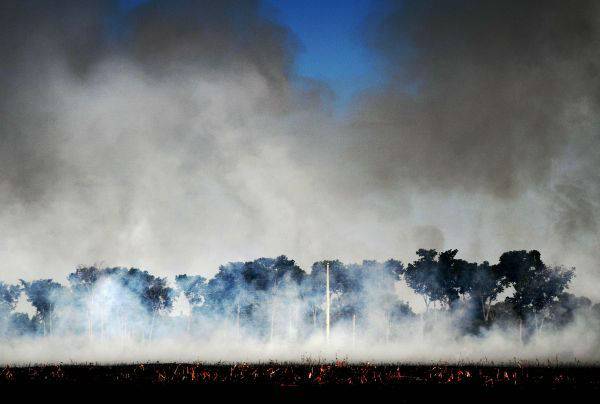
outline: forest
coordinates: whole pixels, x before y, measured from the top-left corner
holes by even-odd
[[[597,325],[600,318],[600,303],[592,304],[590,299],[569,293],[569,285],[575,274],[574,269],[545,265],[538,251],[510,251],[502,254],[497,263],[474,263],[457,258],[457,250],[442,251],[419,249],[416,260],[406,265],[394,258],[384,262],[366,260],[359,264],[344,264],[338,260],[316,261],[308,273],[284,255],[275,258],[261,258],[247,262],[232,262],[221,266],[211,279],[189,274],[176,275],[173,282],[137,268],[81,266],[68,275],[68,284],[64,285],[52,279],[22,280],[17,284],[0,283],[0,335],[3,339],[57,335],[78,335],[101,339],[126,338],[147,342],[160,336],[183,333],[200,337],[212,335],[225,324],[230,333],[225,336],[248,336],[264,341],[276,339],[299,340],[323,333],[337,327],[352,338],[352,344],[363,335],[374,341],[390,343],[401,340],[407,329],[427,333],[432,323],[446,319],[458,334],[476,336],[493,327],[515,330],[523,344],[543,330],[557,330],[570,325],[578,315]],[[396,287],[402,282],[423,299],[425,310],[417,315],[407,302],[399,298]],[[17,304],[23,295],[35,310],[33,315],[17,311]],[[173,314],[174,303],[184,298],[188,312]]]

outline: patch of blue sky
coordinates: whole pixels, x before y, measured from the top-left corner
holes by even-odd
[[[296,71],[299,75],[319,80],[327,84],[335,94],[334,106],[337,111],[343,111],[357,94],[380,83],[380,76],[377,72],[376,57],[365,45],[361,31],[368,16],[373,10],[377,2],[372,0],[264,0],[270,11],[275,9],[274,16],[277,21],[291,29],[303,46],[296,60]]]
[[[318,80],[329,86],[334,94],[334,111],[343,112],[357,94],[371,87],[381,84],[381,76],[378,72],[376,55],[366,46],[361,31],[364,27],[366,18],[383,3],[377,0],[263,0],[262,9],[268,17],[285,26],[289,27],[301,44],[301,49],[295,61],[296,73],[301,76]],[[119,0],[120,12],[125,13],[149,0]]]

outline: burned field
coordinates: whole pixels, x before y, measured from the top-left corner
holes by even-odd
[[[302,402],[315,399],[340,400],[364,400],[385,398],[399,402],[436,401],[440,399],[464,402],[505,402],[512,399],[563,400],[594,395],[600,392],[600,367],[542,365],[530,366],[459,365],[396,365],[352,364],[337,362],[332,364],[201,364],[165,363],[114,365],[71,365],[4,367],[0,374],[0,391],[27,392],[28,396],[53,396],[68,400],[79,396],[78,391],[102,399],[127,396],[138,399],[163,400],[188,399],[192,397],[234,398],[244,400],[290,399]]]
[[[281,364],[275,363],[253,364],[189,364],[167,363],[112,365],[63,365],[4,367],[0,373],[0,385],[5,388],[12,386],[34,385],[38,387],[103,386],[115,388],[136,386],[157,387],[205,387],[209,389],[234,387],[244,389],[261,389],[269,391],[291,392],[296,391],[317,392],[342,390],[347,393],[371,391],[375,389],[388,392],[402,391],[412,394],[468,391],[496,396],[513,392],[534,392],[552,395],[580,391],[600,391],[600,367],[546,365],[522,366],[468,365],[403,365],[349,364],[342,361],[330,364]]]

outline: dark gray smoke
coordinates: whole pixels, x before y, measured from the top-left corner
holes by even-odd
[[[600,92],[599,9],[595,1],[408,1],[389,2],[386,13],[373,16],[368,25],[367,42],[380,56],[386,82],[381,88],[370,91],[358,100],[355,120],[356,134],[349,153],[355,161],[361,162],[375,183],[386,189],[400,187],[419,193],[439,193],[442,199],[453,193],[490,196],[472,217],[480,229],[486,226],[477,216],[500,207],[505,220],[494,218],[503,229],[497,235],[501,243],[521,237],[522,231],[510,219],[528,210],[531,214],[516,221],[528,221],[532,233],[541,232],[576,251],[575,255],[599,258],[591,246],[598,243],[600,181],[596,173],[600,159],[598,148],[598,105]],[[480,245],[468,246],[473,255],[481,254]]]
[[[420,185],[472,191],[486,190],[501,198],[513,197],[528,189],[546,186],[568,149],[582,140],[580,108],[590,107],[590,119],[596,111],[599,91],[598,4],[592,1],[565,2],[561,1],[408,1],[397,2],[393,11],[373,24],[369,42],[384,56],[388,80],[387,85],[364,100],[357,123],[371,139],[359,149],[360,154],[367,154],[374,167],[392,178],[408,178]]]
[[[208,1],[156,1],[141,5],[125,17],[117,13],[117,1],[3,1],[0,17],[0,50],[2,54],[1,101],[2,124],[0,135],[2,140],[1,159],[2,179],[11,195],[26,202],[39,202],[47,192],[55,193],[58,178],[81,176],[80,168],[68,161],[70,157],[61,155],[67,139],[60,122],[67,83],[86,87],[104,84],[107,77],[97,77],[104,63],[132,64],[157,85],[191,72],[224,76],[241,74],[254,69],[268,84],[273,105],[285,105],[288,82],[295,45],[293,38],[285,28],[266,21],[258,15],[258,2]],[[121,67],[111,68],[110,75],[116,74]],[[99,149],[100,157],[108,158]],[[187,100],[181,99],[182,106]]]
[[[296,75],[293,64],[301,46],[289,29],[276,22],[260,1],[149,1],[124,12],[117,1],[4,1],[0,7],[0,175],[0,279],[64,277],[74,265],[94,262],[147,268],[163,276],[184,271],[209,277],[219,263],[284,253],[296,257],[302,266],[332,255],[350,263],[366,257],[382,260],[389,256],[410,259],[418,248],[456,246],[472,261],[513,249],[539,249],[552,264],[573,263],[579,271],[572,288],[596,299],[598,229],[600,188],[598,184],[598,11],[595,2],[530,1],[407,1],[386,3],[367,23],[365,43],[378,55],[384,84],[358,96],[351,113],[336,119],[331,113],[332,93],[325,84]]]
[[[322,85],[301,79],[292,85],[292,64],[297,45],[289,30],[262,16],[258,1],[184,1],[149,1],[127,13],[119,12],[117,2],[91,1],[80,2],[18,1],[3,2],[1,13],[0,143],[1,201],[5,208],[0,223],[6,244],[2,253],[7,259],[3,272],[9,279],[36,272],[65,273],[68,262],[125,261],[132,253],[144,262],[152,254],[153,265],[165,271],[194,264],[202,250],[200,264],[222,261],[222,255],[238,259],[271,243],[264,240],[253,246],[247,240],[255,230],[263,233],[275,223],[288,220],[270,215],[304,192],[297,183],[291,190],[290,113],[300,114],[321,104]],[[217,240],[206,236],[219,232],[228,235]],[[281,239],[279,232],[268,237]]]

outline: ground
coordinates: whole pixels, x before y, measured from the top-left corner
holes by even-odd
[[[22,392],[24,386],[34,386],[37,393],[56,393],[65,398],[64,392],[74,392],[82,388],[99,396],[125,393],[157,399],[163,395],[171,400],[180,395],[193,396],[213,394],[219,397],[234,395],[246,399],[254,396],[263,400],[271,398],[290,398],[303,400],[328,397],[341,399],[362,397],[366,399],[381,395],[393,398],[395,402],[417,401],[434,397],[454,401],[477,401],[481,399],[497,402],[530,396],[537,399],[551,399],[569,400],[579,394],[600,393],[600,367],[547,365],[525,366],[461,365],[394,365],[352,364],[339,362],[331,364],[280,364],[276,363],[254,364],[184,364],[180,363],[120,365],[69,365],[4,367],[0,373],[0,390],[15,388]]]

